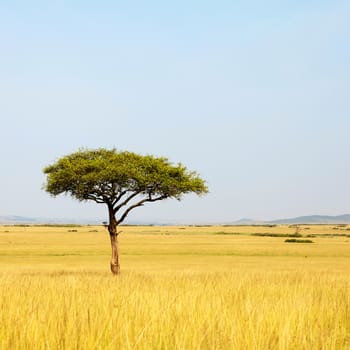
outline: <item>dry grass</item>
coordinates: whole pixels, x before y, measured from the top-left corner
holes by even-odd
[[[107,234],[103,228],[79,227],[76,232],[67,232],[71,228],[57,227],[0,227],[0,349],[242,349],[350,349],[350,239],[343,236],[336,237],[314,238],[315,244],[285,244],[284,238],[249,236],[256,231],[293,232],[293,228],[281,227],[274,228],[236,227],[125,227],[121,236],[122,274],[116,278],[109,273],[109,246]],[[317,227],[318,233],[335,233],[332,227]],[[240,234],[214,234],[221,231]],[[306,232],[316,231],[316,226]]]

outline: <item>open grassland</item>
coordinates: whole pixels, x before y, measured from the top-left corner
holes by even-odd
[[[108,234],[104,228],[90,226],[78,227],[0,226],[0,349],[209,349],[350,349],[350,233],[349,226],[325,226],[300,226],[299,235],[310,238],[314,243],[285,243],[285,238],[295,234],[297,228],[285,226],[269,226],[144,227],[124,226],[120,238],[122,274],[115,278],[109,271],[110,248]]]

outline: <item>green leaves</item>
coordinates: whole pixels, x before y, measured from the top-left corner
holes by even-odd
[[[182,164],[174,165],[166,158],[147,155],[145,156],[125,151],[119,152],[115,149],[108,150],[103,148],[92,150],[83,149],[61,158],[55,163],[44,168],[44,172],[47,176],[47,181],[45,185],[45,190],[54,196],[65,193],[81,201],[88,200],[93,200],[98,203],[105,203],[114,209],[115,213],[123,207],[129,205],[122,216],[123,220],[131,209],[142,205],[146,202],[151,202],[168,198],[175,198],[180,200],[183,194],[192,192],[200,195],[208,192],[207,186],[196,172],[189,172]],[[130,201],[138,199],[134,204]]]

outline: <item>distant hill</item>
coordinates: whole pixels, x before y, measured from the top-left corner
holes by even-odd
[[[38,220],[34,218],[18,216],[0,216],[0,223],[3,224],[33,224],[38,223]]]
[[[281,219],[269,221],[261,221],[250,219],[240,219],[232,224],[239,225],[243,225],[266,224],[350,224],[350,214],[345,214],[343,215],[335,216],[317,215],[303,216],[292,218]]]
[[[234,222],[235,225],[256,225],[261,223],[265,223],[263,221],[259,221],[252,219],[247,218],[243,218]]]
[[[73,219],[65,218],[57,219],[59,218],[41,218],[27,217],[12,215],[7,215],[3,216],[0,216],[0,224],[16,225],[17,224],[28,224],[32,225],[39,224],[66,224],[70,223],[75,224],[101,224],[102,220],[99,222],[96,220]]]
[[[295,217],[297,218],[282,219],[270,221],[269,223],[278,224],[350,224],[350,214],[343,214],[345,215],[333,216],[317,215],[305,216]]]
[[[303,216],[292,218],[272,220],[273,221],[266,221],[244,218],[234,222],[228,223],[214,223],[217,225],[223,224],[238,225],[267,225],[274,224],[274,225],[283,224],[350,224],[350,214],[345,214],[343,215],[335,216],[317,215]],[[11,225],[20,224],[29,224],[33,225],[38,224],[84,224],[99,225],[103,220],[74,219],[64,218],[44,218],[26,217],[13,215],[1,216],[0,214],[0,224],[7,224]],[[148,224],[159,225],[177,225],[185,223],[173,222],[140,222],[134,221],[127,224],[150,225]],[[198,223],[190,223],[194,225]]]

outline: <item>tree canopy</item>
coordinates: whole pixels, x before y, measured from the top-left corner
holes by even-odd
[[[64,193],[68,194],[80,201],[92,200],[98,203],[105,203],[114,215],[119,214],[116,218],[116,224],[123,222],[131,210],[148,202],[153,202],[170,198],[181,199],[183,194],[189,193],[204,194],[209,192],[205,183],[196,172],[189,171],[181,164],[174,165],[167,158],[148,155],[141,155],[125,151],[101,149],[83,149],[63,157],[53,164],[44,168],[44,172],[47,176],[47,181],[45,185],[45,190],[55,196]]]

